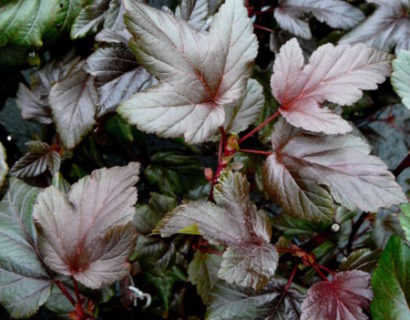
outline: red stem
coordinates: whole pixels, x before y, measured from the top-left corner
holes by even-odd
[[[278,111],[261,123],[248,133],[239,140],[239,144],[243,143],[246,140],[261,129],[280,115],[280,111],[278,109]]]
[[[74,299],[65,287],[59,280],[55,280],[54,282],[63,294],[69,301],[74,307],[76,304],[75,300]]]
[[[272,33],[274,32],[274,30],[260,25],[255,24],[253,25],[255,29],[258,29],[266,31]]]
[[[287,292],[289,289],[293,281],[293,280],[298,268],[298,267],[297,263],[293,268],[292,272],[285,288],[285,292]]]
[[[330,274],[334,275],[336,273],[332,270],[331,270],[325,266],[318,264],[317,265],[320,269],[324,270]]]
[[[72,279],[73,283],[77,301],[78,303],[82,304],[83,301],[82,300],[78,286],[78,285],[77,281],[73,278]]]
[[[316,272],[323,280],[328,282],[329,281],[325,275],[321,272],[319,267],[317,267],[319,266],[315,264],[313,265],[312,266],[312,267]]]
[[[240,152],[247,153],[263,155],[268,156],[272,154],[272,152],[268,151],[257,150],[247,149],[239,149],[238,151]]]

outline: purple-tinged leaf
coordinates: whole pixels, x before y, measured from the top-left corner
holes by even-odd
[[[219,178],[219,182],[214,189],[214,197],[216,204],[210,202],[198,201],[181,205],[166,215],[153,232],[165,237],[180,233],[201,235],[212,243],[221,244],[228,247],[223,256],[218,276],[228,282],[255,288],[262,288],[274,274],[279,256],[274,246],[270,244],[271,230],[269,221],[265,213],[257,210],[256,206],[249,200],[249,184],[244,176],[238,173],[226,172]]]
[[[332,28],[349,29],[356,25],[365,18],[362,12],[358,9],[344,1],[338,0],[317,0],[313,1],[309,0],[284,0],[281,4],[274,12],[274,16],[281,28],[299,37],[307,39],[311,39],[312,35],[308,23],[300,18],[305,14],[310,13],[318,20],[327,24]]]
[[[28,178],[35,177],[43,173],[48,169],[52,175],[56,174],[60,170],[61,159],[60,154],[52,148],[49,144],[39,141],[30,141],[25,144],[28,146],[28,152],[21,158],[16,162],[10,170],[10,174],[22,178]]]
[[[326,218],[331,218],[331,203],[327,189],[338,203],[352,211],[359,209],[365,211],[376,211],[383,207],[388,207],[406,202],[406,197],[383,161],[376,157],[369,154],[371,149],[366,142],[361,139],[350,134],[341,136],[325,136],[312,134],[292,127],[282,119],[276,124],[272,137],[273,154],[268,157],[265,164],[265,186],[270,195],[288,212],[294,215],[315,220]],[[310,184],[303,184],[306,180]]]
[[[382,83],[390,73],[390,67],[391,55],[359,44],[353,46],[347,45],[341,45],[335,46],[328,44],[319,47],[311,56],[308,64],[304,66],[304,60],[302,52],[296,39],[290,39],[281,49],[275,61],[271,81],[272,92],[277,101],[281,104],[280,111],[287,121],[294,126],[315,132],[323,132],[327,134],[339,134],[348,132],[352,130],[351,126],[338,115],[326,108],[320,108],[321,103],[328,101],[341,105],[351,105],[362,97],[362,90],[373,90],[377,88],[377,84]]]
[[[4,183],[6,176],[8,172],[8,166],[6,162],[6,154],[5,150],[3,146],[0,141],[0,190]]]
[[[368,309],[372,295],[372,291],[370,287],[370,274],[362,271],[350,271],[337,273],[330,281],[321,281],[313,285],[308,291],[307,296],[302,305],[302,313],[301,320],[321,319],[326,320],[366,320],[368,318],[361,308]]]
[[[393,65],[393,72],[391,78],[391,82],[395,91],[401,98],[404,105],[410,110],[410,51],[405,51],[403,50],[393,62],[392,67]]]
[[[94,171],[91,175],[84,178],[75,183],[67,194],[63,193],[54,186],[50,186],[38,196],[33,215],[40,234],[40,250],[44,258],[45,263],[54,271],[64,275],[72,276],[83,285],[95,289],[120,279],[128,274],[130,266],[127,260],[134,247],[136,233],[131,221],[135,212],[133,207],[137,199],[137,194],[134,185],[138,181],[139,163],[130,163],[127,167],[121,167],[105,168]]]
[[[182,0],[180,5],[176,8],[175,12],[175,16],[188,22],[191,26],[197,30],[202,31],[206,28],[206,24],[209,12],[208,0]]]
[[[230,132],[239,133],[242,131],[247,129],[249,125],[253,124],[256,120],[261,112],[265,102],[262,86],[254,79],[249,79],[247,86],[247,90],[245,94],[241,99],[234,107],[229,106],[225,108],[225,120],[224,127],[226,132]]]
[[[26,318],[34,314],[40,306],[44,304],[50,294],[52,283],[51,279],[46,269],[43,265],[37,253],[36,240],[37,238],[32,217],[33,206],[38,193],[39,189],[27,185],[15,178],[11,178],[8,192],[0,203],[0,302],[6,308],[13,318]]]
[[[187,143],[199,143],[210,137],[225,121],[224,107],[234,105],[244,93],[251,69],[251,65],[257,53],[256,37],[252,32],[252,24],[241,0],[226,0],[214,18],[209,32],[203,33],[194,30],[188,23],[169,14],[132,1],[126,1],[125,23],[135,39],[130,42],[131,48],[138,60],[148,71],[159,79],[160,83],[142,93],[138,93],[118,107],[119,113],[131,123],[136,124],[139,129],[166,137],[178,137],[183,135]],[[175,53],[169,56],[169,52]]]
[[[49,96],[49,103],[52,110],[54,121],[61,140],[64,146],[68,148],[74,148],[91,129],[95,123],[95,116],[98,103],[98,94],[94,84],[94,78],[86,73],[83,69],[84,62],[80,62],[71,71],[66,78],[54,84],[51,89]]]
[[[351,270],[361,270],[367,272],[371,272],[377,264],[381,254],[380,250],[371,250],[367,248],[363,248],[352,252],[349,256],[343,259],[340,264],[340,269],[344,271]]]
[[[346,35],[341,39],[340,43],[363,43],[376,48],[388,51],[394,47],[397,53],[401,50],[410,50],[410,23],[409,12],[410,4],[408,0],[366,0],[370,3],[375,3],[378,7],[374,13],[361,24]]]
[[[48,96],[52,85],[66,77],[66,76],[74,65],[79,61],[79,57],[74,56],[74,52],[72,51],[60,60],[54,60],[47,64],[41,69],[32,74],[30,84],[30,89],[25,86],[24,84],[20,83],[17,93],[17,98],[16,103],[21,111],[23,119],[36,121],[44,124],[48,124],[52,123],[52,119],[51,110],[49,106]]]
[[[98,50],[88,57],[85,67],[86,71],[95,77],[95,84],[98,88],[99,98],[98,116],[101,116],[110,111],[114,111],[118,104],[132,96],[136,92],[141,91],[149,87],[155,83],[155,79],[143,68],[138,65],[133,55],[128,49],[121,47],[115,48],[103,48]]]

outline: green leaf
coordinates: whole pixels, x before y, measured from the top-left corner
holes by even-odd
[[[395,91],[401,98],[403,103],[406,107],[410,109],[410,51],[406,51],[402,50],[396,59],[392,63],[393,68],[393,72],[391,76],[391,82]]]
[[[383,210],[376,213],[375,221],[373,227],[371,235],[372,239],[376,245],[378,249],[383,249],[389,239],[391,235],[396,235],[404,239],[404,231],[401,226],[399,219],[395,212],[391,212],[391,210]]]
[[[396,236],[392,236],[388,242],[380,259],[378,267],[374,272],[372,278],[372,285],[374,296],[371,306],[371,313],[374,320],[383,320],[387,319],[404,320],[410,319],[410,248]]]
[[[131,143],[135,140],[134,139],[131,126],[124,121],[119,115],[113,115],[106,121],[105,125],[105,129],[108,133],[114,137],[120,142],[127,142]]]
[[[372,250],[366,248],[362,249],[359,249],[353,252],[346,258],[342,260],[340,265],[340,269],[344,271],[357,269],[363,271],[370,272],[373,270],[377,263],[381,254],[380,250]]]
[[[72,22],[74,16],[76,16],[83,1],[79,0],[32,0],[28,1],[24,0],[19,0],[3,5],[0,11],[0,47],[9,44],[13,44],[23,46],[28,46],[41,47],[43,44],[43,40],[53,39],[68,29]]]
[[[405,233],[405,237],[407,241],[410,241],[410,203],[406,203],[408,204],[404,204],[400,207],[401,209],[401,213],[399,217],[400,222],[401,226]]]
[[[27,185],[17,179],[13,178],[10,181],[10,187],[8,192],[0,204],[0,303],[8,310],[12,317],[17,318],[28,317],[36,312],[40,306],[44,304],[50,294],[52,283],[49,275],[38,256],[36,246],[36,234],[32,217],[33,206],[37,196],[39,189]]]
[[[196,251],[193,259],[190,263],[188,269],[188,279],[192,284],[196,285],[197,292],[201,297],[204,304],[209,304],[211,300],[211,292],[215,286],[218,279],[217,275],[220,265],[221,261],[221,257],[217,255],[206,253],[201,253],[200,251]]]
[[[8,170],[8,166],[6,162],[6,153],[4,148],[2,144],[0,142],[0,191],[3,184],[4,184],[5,178],[7,174]]]

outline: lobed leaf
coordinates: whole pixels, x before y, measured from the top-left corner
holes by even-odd
[[[95,115],[98,103],[98,94],[94,85],[94,78],[86,73],[83,69],[84,62],[79,62],[64,79],[55,83],[52,87],[49,94],[49,102],[52,112],[54,121],[61,140],[64,146],[68,148],[74,148],[91,129],[95,123]]]
[[[301,320],[319,319],[328,320],[334,319],[339,320],[345,319],[366,320],[368,318],[362,310],[362,308],[367,309],[372,298],[372,291],[370,287],[370,274],[362,271],[353,270],[351,271],[337,273],[332,280],[326,281],[321,281],[313,285],[307,292],[307,296],[302,305],[302,311]]]
[[[284,0],[281,4],[274,12],[274,16],[280,27],[285,30],[293,34],[302,38],[309,39],[312,37],[310,28],[308,23],[301,19],[302,16],[307,13],[311,13],[318,20],[327,24],[332,28],[349,29],[356,25],[365,18],[361,11],[348,3],[340,0],[318,0],[314,1],[308,0]]]
[[[208,0],[182,0],[180,5],[176,8],[175,12],[175,16],[186,21],[195,29],[201,31],[205,29],[208,16],[209,12],[209,7]]]
[[[208,33],[197,32],[186,22],[176,18],[171,14],[159,11],[142,4],[126,1],[125,24],[134,37],[130,42],[131,48],[138,60],[148,71],[159,79],[159,84],[141,93],[137,93],[129,100],[120,105],[118,111],[123,117],[143,131],[156,133],[165,137],[178,137],[183,135],[187,143],[199,143],[210,137],[225,121],[225,106],[232,106],[244,93],[251,69],[251,65],[257,53],[256,37],[252,32],[252,25],[241,0],[227,0],[220,8],[213,21]]]
[[[42,263],[37,253],[37,236],[32,217],[33,206],[38,193],[39,189],[27,185],[15,178],[11,178],[8,192],[0,203],[0,301],[13,318],[24,318],[33,315],[46,301],[51,292],[52,280]]]
[[[238,173],[227,172],[219,178],[219,182],[214,189],[214,197],[216,204],[210,202],[198,201],[181,205],[166,215],[153,231],[165,237],[178,233],[201,235],[212,243],[221,244],[228,247],[223,256],[218,276],[228,282],[260,289],[274,274],[278,259],[278,255],[274,246],[270,244],[271,228],[266,214],[256,209],[255,205],[250,202],[249,195],[249,185],[245,177]]]
[[[43,173],[48,169],[53,177],[60,169],[61,159],[60,154],[55,150],[48,144],[44,142],[38,141],[30,141],[25,144],[28,146],[28,152],[14,164],[10,171],[10,174],[17,177],[25,178],[29,178],[38,176]]]
[[[374,293],[374,298],[371,304],[371,314],[374,320],[389,319],[408,319],[410,316],[410,287],[409,283],[410,275],[410,248],[397,237],[392,235],[385,248],[378,265],[372,276],[372,285]]]
[[[361,24],[346,35],[340,40],[340,43],[364,43],[370,46],[387,51],[394,47],[397,53],[402,50],[410,50],[410,24],[409,13],[410,3],[406,0],[392,0],[388,1],[378,0],[367,0],[367,2],[376,4],[377,8],[374,13]]]
[[[390,73],[390,62],[391,58],[389,54],[365,47],[363,44],[334,46],[330,44],[321,45],[311,56],[308,64],[304,65],[303,53],[296,39],[292,39],[282,46],[278,55],[275,60],[271,82],[272,94],[281,105],[279,111],[288,122],[294,126],[315,132],[323,132],[327,134],[337,134],[346,133],[352,130],[351,126],[338,115],[326,108],[320,108],[320,104],[327,101],[342,105],[351,105],[362,97],[362,90],[374,90]]]
[[[406,107],[410,109],[410,51],[405,51],[403,50],[393,62],[393,72],[391,78],[391,82],[395,91],[401,98],[403,103]]]
[[[54,271],[64,275],[72,276],[83,285],[95,289],[120,279],[128,274],[130,266],[127,260],[134,247],[135,237],[135,230],[131,222],[134,214],[133,207],[137,199],[136,189],[132,186],[138,181],[139,163],[131,163],[127,166],[99,169],[75,183],[67,194],[62,192],[53,186],[48,187],[38,197],[33,215],[41,236],[39,245],[46,264]]]
[[[267,158],[264,168],[264,182],[266,189],[273,198],[290,214],[312,220],[331,219],[333,210],[329,193],[338,203],[352,211],[359,209],[365,211],[376,211],[383,207],[388,207],[406,202],[406,197],[383,161],[376,157],[369,155],[370,151],[368,144],[361,139],[352,135],[334,136],[315,135],[292,127],[282,119],[276,124],[272,137],[273,154]]]

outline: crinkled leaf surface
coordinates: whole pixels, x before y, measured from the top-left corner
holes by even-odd
[[[317,0],[313,1],[309,0],[285,0],[274,12],[274,16],[281,28],[295,35],[309,40],[312,37],[310,28],[308,23],[300,18],[307,13],[312,13],[315,18],[321,22],[324,22],[333,28],[348,29],[352,28],[365,18],[362,12],[358,9],[344,1],[338,0]]]
[[[28,317],[36,312],[39,307],[45,303],[50,294],[52,282],[49,275],[39,259],[36,249],[36,234],[32,217],[33,206],[39,189],[27,185],[15,178],[11,178],[9,190],[0,204],[0,300],[2,304],[14,318]]]
[[[49,94],[49,103],[52,110],[53,118],[62,143],[68,148],[74,148],[82,139],[92,128],[95,123],[95,115],[98,103],[98,94],[94,84],[94,78],[86,73],[83,69],[83,62],[79,62],[67,76],[66,78],[58,82],[53,85]]]
[[[176,18],[171,14],[159,11],[142,4],[126,1],[125,24],[134,37],[130,45],[139,62],[151,73],[159,79],[159,84],[141,93],[138,93],[119,107],[120,114],[143,131],[156,133],[165,137],[178,137],[183,135],[187,143],[199,143],[210,137],[225,121],[224,107],[235,104],[244,93],[251,69],[251,65],[257,53],[256,37],[252,32],[252,25],[241,0],[227,0],[220,8],[213,21],[208,33],[202,33],[195,30],[186,22]]]
[[[155,79],[143,68],[138,65],[133,55],[128,49],[121,47],[115,48],[101,48],[88,57],[85,67],[86,71],[95,77],[95,83],[98,89],[99,99],[98,116],[101,116],[108,112],[113,111],[119,103],[131,97],[135,92],[142,91],[155,83]]]
[[[371,313],[374,320],[397,319],[404,320],[410,318],[410,248],[396,236],[392,236],[386,246],[380,260],[377,268],[374,272],[372,278],[372,286],[374,294],[374,298],[371,304]]]
[[[0,47],[9,44],[24,46],[42,47],[44,38],[54,39],[58,35],[65,31],[70,27],[74,18],[80,10],[83,0],[32,0],[28,1],[24,0],[18,0],[3,4],[0,13]]]
[[[255,288],[261,288],[274,274],[278,259],[278,255],[274,246],[270,244],[271,228],[267,217],[265,213],[256,209],[255,205],[250,202],[249,195],[249,184],[244,176],[238,173],[227,172],[219,178],[219,184],[215,185],[214,194],[216,205],[210,202],[201,201],[193,202],[181,205],[165,216],[154,231],[165,237],[178,233],[199,234],[211,242],[225,245],[229,247],[224,254],[218,276],[228,282]]]
[[[221,256],[207,253],[201,253],[200,251],[196,251],[193,259],[190,263],[188,267],[188,279],[192,284],[196,285],[197,291],[201,298],[204,304],[210,303],[211,299],[211,292],[214,288],[218,280],[217,274],[220,266],[221,260]]]
[[[135,230],[131,222],[135,211],[133,207],[137,199],[137,194],[134,185],[138,181],[139,163],[131,163],[127,166],[99,169],[75,183],[67,194],[62,192],[52,185],[39,195],[33,214],[41,236],[40,241],[40,249],[46,264],[53,270],[61,274],[73,276],[77,280],[84,285],[91,288],[98,288],[105,284],[109,284],[127,275],[130,267],[127,260],[134,247]]]
[[[370,3],[375,3],[378,7],[372,15],[361,24],[346,35],[341,39],[341,43],[358,43],[360,42],[376,48],[388,51],[395,46],[397,54],[401,50],[410,50],[410,24],[409,13],[410,3],[406,0],[391,0],[387,1],[375,0],[366,0]]]
[[[370,287],[370,274],[362,271],[350,271],[337,273],[330,281],[321,281],[313,285],[307,292],[307,296],[302,305],[302,313],[301,320],[321,319],[326,320],[348,320],[346,319],[365,320],[368,318],[361,308],[367,309],[372,298],[372,291]]]
[[[209,7],[208,0],[182,0],[180,5],[176,8],[175,12],[175,16],[188,22],[191,26],[197,30],[205,30],[207,20],[209,12]]]
[[[0,142],[0,190],[4,183],[8,170],[8,166],[6,162],[6,152],[2,144]]]
[[[401,51],[397,58],[393,62],[393,72],[391,77],[391,81],[394,89],[401,98],[403,103],[406,107],[410,109],[410,51]]]
[[[48,99],[49,92],[53,84],[65,78],[73,66],[79,61],[79,57],[75,56],[73,50],[61,59],[54,60],[46,64],[44,67],[32,74],[30,84],[30,89],[25,86],[24,84],[20,83],[17,93],[16,103],[21,111],[23,119],[36,121],[40,123],[47,124],[52,123],[52,117]]]
[[[400,204],[406,202],[406,198],[400,186],[396,183],[395,178],[389,171],[385,163],[375,156],[369,155],[370,147],[364,140],[351,134],[330,136],[324,136],[310,133],[292,127],[281,119],[276,125],[272,137],[273,154],[268,157],[265,164],[265,187],[272,197],[288,212],[296,216],[302,216],[312,219],[322,219],[331,216],[331,202],[327,190],[338,203],[352,211],[359,209],[365,211],[376,211],[380,208]]]
[[[10,170],[10,174],[17,177],[26,178],[35,177],[43,173],[48,169],[52,175],[58,172],[60,168],[61,160],[60,154],[55,150],[48,144],[44,142],[38,141],[31,141],[25,144],[28,146],[28,152],[21,158],[16,162]]]
[[[300,47],[296,39],[292,39],[282,46],[274,64],[271,85],[273,95],[280,104],[280,112],[291,125],[315,132],[323,132],[327,134],[338,134],[348,132],[352,130],[351,126],[338,115],[326,108],[320,108],[321,103],[328,101],[341,105],[351,105],[362,97],[362,90],[373,90],[377,88],[377,84],[382,83],[390,73],[390,55],[365,46],[363,44],[334,46],[330,44],[321,45],[311,56],[308,64],[304,66],[304,58]]]
[[[401,213],[399,217],[401,226],[403,229],[405,233],[406,240],[410,242],[410,203],[408,203],[401,206]]]
[[[366,248],[362,248],[352,252],[349,256],[341,261],[340,267],[343,271],[350,270],[361,270],[367,272],[371,272],[377,264],[381,254],[381,251],[377,250],[371,250]]]
[[[264,105],[265,101],[263,93],[263,89],[261,85],[254,79],[249,79],[247,86],[247,90],[245,94],[239,102],[233,107],[230,106],[225,108],[225,123],[224,125],[225,131],[230,132],[238,133],[242,131],[247,129],[249,125],[253,124],[257,119]]]

